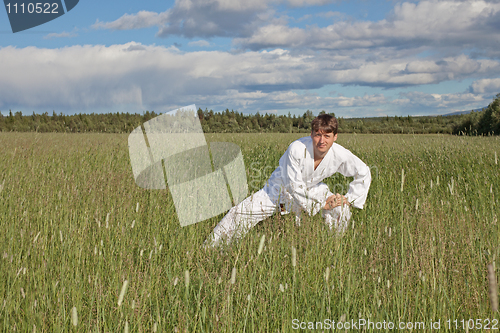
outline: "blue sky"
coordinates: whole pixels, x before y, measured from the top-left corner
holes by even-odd
[[[345,117],[442,114],[487,106],[500,90],[500,3],[496,1],[410,1],[406,2],[361,0],[349,1],[314,0],[254,0],[103,1],[81,0],[73,10],[50,22],[22,32],[12,33],[6,11],[0,9],[0,110],[5,116],[10,109],[28,114],[55,111],[59,114],[124,112],[141,113],[146,110],[162,112],[189,105],[221,111],[227,108],[246,113],[302,114],[309,109],[316,114],[323,110]]]

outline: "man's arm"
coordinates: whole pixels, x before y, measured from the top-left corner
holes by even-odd
[[[369,168],[363,161],[346,149],[345,150],[343,156],[344,160],[337,171],[346,177],[354,177],[354,180],[350,183],[348,192],[345,196],[351,204],[353,206],[357,208],[362,209],[365,203],[371,182],[371,173]]]

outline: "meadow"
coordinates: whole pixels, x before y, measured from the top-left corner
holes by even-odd
[[[493,264],[497,281],[500,251],[499,208],[500,138],[439,135],[383,135],[339,134],[338,143],[349,149],[371,167],[373,180],[365,209],[353,211],[352,222],[344,235],[333,234],[318,216],[303,216],[302,226],[296,227],[293,217],[276,215],[260,223],[239,242],[219,250],[204,250],[201,245],[223,215],[186,227],[180,227],[168,190],[144,190],[135,185],[129,160],[126,134],[0,133],[0,134],[0,331],[5,332],[286,332],[314,326],[316,331],[328,330],[328,322],[359,323],[352,331],[373,330],[359,322],[385,323],[380,331],[392,331],[388,323],[419,331],[428,331],[439,322],[441,331],[500,329],[499,314],[492,311],[488,290],[487,265]],[[250,194],[262,187],[290,143],[305,134],[207,134],[207,141],[234,142],[240,146],[244,157]],[[347,190],[350,179],[339,175],[325,180],[332,187]]]

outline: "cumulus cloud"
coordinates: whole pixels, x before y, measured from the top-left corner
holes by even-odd
[[[136,14],[126,14],[116,20],[112,22],[102,22],[98,20],[96,22],[91,28],[98,29],[123,30],[128,30],[146,28],[163,24],[168,18],[168,12],[157,13],[148,11],[141,11]]]
[[[452,78],[467,78],[483,74],[492,75],[500,73],[500,65],[497,61],[482,59],[471,59],[465,56],[449,57],[437,62],[415,59],[410,61],[389,59],[377,63],[326,54],[298,54],[282,49],[267,51],[236,53],[216,51],[181,52],[176,48],[132,43],[104,46],[73,46],[56,49],[45,49],[33,47],[20,48],[10,47],[0,48],[0,108],[21,105],[27,107],[72,110],[103,108],[117,108],[121,105],[128,105],[141,110],[148,108],[161,112],[177,107],[194,103],[204,105],[227,107],[248,111],[296,108],[325,110],[329,107],[372,107],[391,104],[384,95],[376,94],[355,97],[333,96],[322,97],[311,93],[299,93],[293,90],[310,90],[333,84],[391,87],[437,83]],[[439,97],[406,95],[393,102],[409,105],[422,105],[427,99],[429,104],[440,107],[453,105],[454,101],[472,103],[477,94],[467,93],[457,98],[445,95]],[[499,81],[480,81],[473,85],[479,93],[480,85],[493,88]]]
[[[61,33],[50,33],[43,37],[43,39],[47,39],[62,38],[70,38],[77,37],[78,35],[74,33],[67,32],[63,32]]]
[[[496,78],[494,79],[483,79],[473,82],[469,89],[471,93],[477,94],[481,94],[488,93],[496,94],[500,92],[500,78]]]
[[[391,104],[406,108],[420,110],[441,110],[445,112],[464,111],[473,109],[484,106],[491,101],[484,96],[466,92],[462,93],[436,94],[431,94],[413,91],[413,92],[400,93],[400,98],[391,101]]]
[[[163,37],[175,35],[191,38],[198,37],[210,38],[216,36],[232,37],[237,36],[245,36],[251,33],[255,26],[261,24],[269,19],[268,8],[270,3],[276,3],[280,1],[266,0],[247,1],[241,0],[177,0],[172,8],[160,13],[145,11],[141,11],[135,14],[126,14],[112,22],[105,22],[97,21],[92,27],[97,29],[125,30],[146,28],[156,26],[160,29],[156,36]]]
[[[254,1],[236,0],[177,0],[172,8],[160,13],[143,11],[133,14],[126,14],[112,22],[96,22],[92,27],[99,29],[125,30],[146,28],[154,26],[158,27],[157,37],[166,37],[174,35],[189,38],[231,37],[236,48],[258,51],[263,49],[282,48],[304,52],[319,51],[368,58],[374,62],[382,57],[391,58],[398,57],[401,52],[414,55],[431,49],[443,55],[458,55],[468,49],[476,57],[500,57],[500,51],[497,46],[500,41],[500,3],[496,1],[480,1],[426,0],[415,3],[411,2],[398,3],[386,18],[375,22],[354,20],[346,17],[342,13],[327,11],[318,15],[325,17],[336,18],[336,22],[326,27],[310,26],[303,28],[290,26],[286,16],[278,16],[275,11],[276,5],[301,6],[322,5],[333,2],[329,0],[258,0]]]
[[[268,24],[259,28],[251,36],[237,38],[234,42],[242,48],[256,50],[275,47],[288,48],[307,48],[317,50],[327,50],[334,51],[350,49],[370,49],[388,47],[399,49],[413,49],[433,47],[438,49],[449,48],[458,50],[478,48],[484,49],[495,49],[500,39],[500,3],[483,1],[422,1],[416,4],[408,2],[397,4],[389,17],[378,22],[362,21],[341,21],[323,28],[315,26],[304,28],[291,27],[285,24]]]
[[[320,6],[335,2],[337,0],[257,0],[253,1],[243,0],[176,0],[173,7],[161,13],[143,11],[133,14],[126,14],[112,22],[103,22],[98,20],[91,26],[95,29],[128,30],[146,28],[156,26],[160,29],[156,36],[163,37],[174,35],[190,38],[201,37],[206,38],[217,37],[248,37],[259,27],[271,22],[283,22],[282,19],[274,17],[274,5],[285,4],[292,7],[315,6]]]

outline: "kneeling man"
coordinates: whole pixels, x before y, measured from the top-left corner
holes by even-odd
[[[300,225],[300,215],[302,210],[312,216],[321,211],[327,225],[338,232],[343,233],[347,227],[351,215],[350,206],[362,209],[366,200],[371,181],[371,176],[369,167],[357,157],[348,150],[335,143],[337,139],[338,122],[334,116],[323,114],[313,119],[311,135],[292,142],[283,156],[279,159],[279,166],[271,175],[264,188],[249,197],[231,209],[215,228],[204,246],[217,246],[223,241],[230,242],[235,238],[240,238],[251,228],[259,222],[272,215],[281,207],[283,213],[291,212],[295,214],[297,224]],[[331,193],[328,186],[320,181],[338,172],[346,177],[354,177],[345,196]]]

